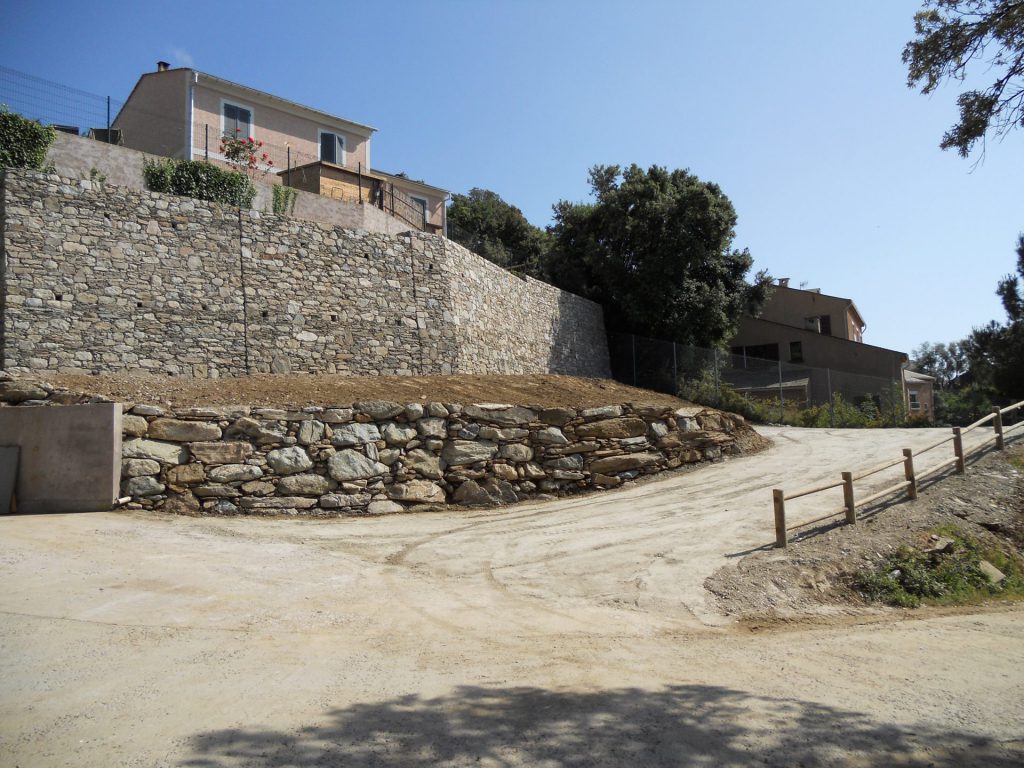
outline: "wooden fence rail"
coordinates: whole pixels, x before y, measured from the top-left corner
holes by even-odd
[[[1024,400],[1001,409],[996,408],[989,414],[964,428],[954,427],[950,436],[916,451],[909,448],[903,449],[901,458],[886,462],[854,472],[844,470],[839,481],[825,482],[787,493],[781,488],[772,489],[777,548],[787,547],[789,532],[844,514],[848,524],[857,524],[857,506],[863,507],[885,497],[906,492],[909,499],[916,499],[920,481],[954,464],[957,474],[965,474],[967,455],[980,451],[993,439],[998,450],[1004,450],[1007,435],[1024,427],[1024,419],[1011,427],[1004,427],[1002,417],[1024,407]],[[786,515],[786,501],[843,487],[843,506],[819,517],[787,526]],[[861,499],[855,499],[854,482],[900,465],[904,467],[904,480],[894,484]],[[920,471],[915,470],[914,458],[936,449],[949,442],[953,443],[954,455]],[[965,453],[962,436],[991,421],[993,425],[993,434]]]

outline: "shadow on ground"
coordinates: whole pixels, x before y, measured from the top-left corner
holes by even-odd
[[[929,727],[901,728],[876,721],[869,715],[791,699],[771,699],[727,688],[707,686],[675,686],[656,691],[621,689],[589,693],[559,692],[533,688],[496,689],[466,686],[444,697],[424,699],[414,695],[327,712],[321,723],[293,731],[232,729],[199,734],[191,738],[192,757],[181,765],[204,768],[242,765],[259,767],[310,766],[380,767],[461,766],[749,766],[983,766],[995,768],[1021,765],[1023,742],[999,743],[977,735]]]

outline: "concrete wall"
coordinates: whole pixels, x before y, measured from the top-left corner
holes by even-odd
[[[131,506],[194,514],[307,515],[325,516],[395,512],[421,504],[454,503],[480,505],[511,503],[545,494],[564,494],[615,487],[626,481],[690,463],[710,460],[760,446],[759,439],[741,417],[695,406],[680,409],[625,403],[587,409],[375,401],[342,405],[312,406],[298,410],[238,407],[182,409],[171,413],[153,405],[136,404],[124,418],[120,492],[132,498]],[[18,400],[26,390],[45,386],[26,380],[14,385],[20,394],[10,397],[0,385],[0,415],[13,412],[60,413],[64,407],[1,407],[5,401]],[[74,401],[74,394],[51,389],[38,403]]]
[[[20,448],[20,459],[15,492],[18,513],[78,512],[110,509],[120,493],[122,417],[120,405],[113,402],[55,408],[27,407],[14,408],[0,407],[0,446],[16,446]],[[17,387],[9,382],[0,382],[0,399],[6,396]]]
[[[190,84],[190,70],[175,69],[163,72],[146,74],[139,80],[125,105],[112,122],[112,127],[122,131],[124,145],[150,155],[186,158],[190,139],[190,124],[188,118],[188,91]]]
[[[335,227],[181,198],[24,171],[10,171],[3,183],[4,231],[7,265],[2,279],[4,303],[0,366],[63,371],[144,371],[197,376],[239,375],[247,372],[302,371],[346,374],[561,373],[604,377],[610,372],[600,306],[534,281],[523,281],[442,237],[420,233],[395,236]],[[364,206],[367,215],[385,214]]]
[[[805,327],[805,319],[809,317],[827,315],[831,318],[831,333],[834,337],[855,340],[859,338],[859,329],[851,316],[851,301],[848,299],[826,295],[817,292],[778,286],[764,306],[760,318],[802,329]]]

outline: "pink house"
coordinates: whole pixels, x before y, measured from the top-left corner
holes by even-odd
[[[371,168],[371,139],[376,129],[190,68],[172,68],[160,61],[156,70],[142,75],[111,126],[119,131],[123,145],[154,155],[223,163],[225,159],[220,150],[222,136],[241,136],[262,143],[260,154],[268,154],[259,167],[267,183],[281,183],[346,200],[376,205],[426,231],[444,232],[447,190]]]

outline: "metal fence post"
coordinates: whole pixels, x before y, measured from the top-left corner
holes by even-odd
[[[1004,450],[1004,442],[1002,418],[1000,409],[994,406],[993,411],[994,416],[993,423],[995,434],[995,445],[998,450]]]
[[[106,96],[106,128],[107,144],[111,143],[111,103],[110,96]]]
[[[783,381],[782,362],[780,358],[778,362],[779,392],[780,404],[780,418],[779,420],[780,424],[784,423],[784,404]]]
[[[774,518],[775,522],[776,540],[776,546],[779,548],[786,548],[788,544],[785,517],[785,502],[784,491],[781,489],[773,489]]]
[[[830,368],[826,368],[828,394],[829,402],[830,424],[831,429],[835,427],[835,420],[833,394],[831,382],[831,375]]]
[[[678,371],[676,342],[673,341],[673,362],[674,384],[674,388],[677,394],[678,392]]]
[[[717,355],[717,348],[712,348],[713,356],[713,369],[716,399],[719,405],[721,402],[721,392],[719,370]]]
[[[637,387],[637,377],[636,354],[636,339],[635,334],[631,334],[632,352],[633,381],[633,385]]]
[[[960,427],[953,427],[953,432],[954,438],[953,442],[956,459],[956,472],[959,474],[965,474],[965,461]]]

